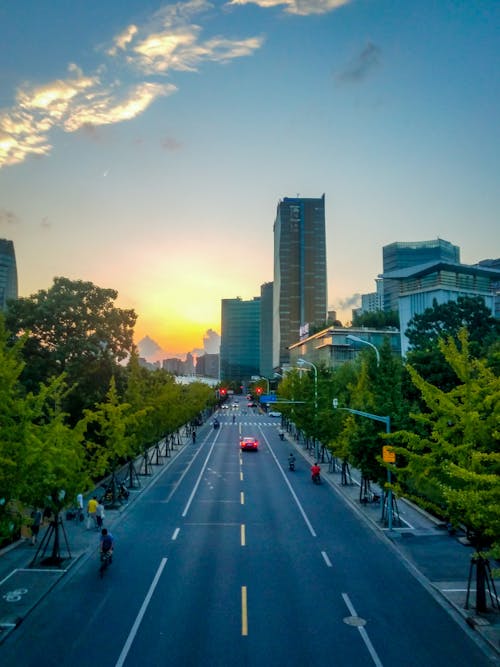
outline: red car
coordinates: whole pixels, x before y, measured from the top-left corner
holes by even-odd
[[[253,437],[245,437],[240,440],[240,446],[242,450],[249,450],[258,451],[258,446],[259,444],[257,439]]]

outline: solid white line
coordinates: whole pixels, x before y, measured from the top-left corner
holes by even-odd
[[[180,531],[180,528],[176,528],[173,534],[171,539],[174,541],[176,540],[178,535]]]
[[[281,466],[264,433],[261,428],[262,435],[265,440],[272,455],[289,489],[291,494],[295,501],[312,536],[315,537],[317,536],[315,531],[304,510],[289,481]]]
[[[332,564],[328,556],[325,551],[322,551],[321,553],[325,562],[328,567],[332,567]]]
[[[192,492],[190,496],[181,517],[186,517],[193,499],[195,495],[204,473],[210,457],[215,446],[215,444],[219,435],[220,431],[219,430],[208,453],[199,475]]]
[[[369,652],[376,667],[384,667],[378,656],[369,638],[365,628],[359,625],[357,628]],[[351,602],[349,597],[347,593],[342,593],[342,596],[351,615],[356,617],[358,616],[354,607]]]
[[[163,558],[159,566],[152,583],[136,618],[131,630],[116,664],[115,667],[122,667],[144,616],[149,603],[167,561],[167,558]]]

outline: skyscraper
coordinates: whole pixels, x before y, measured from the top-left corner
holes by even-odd
[[[299,339],[301,327],[324,327],[327,315],[327,279],[325,223],[325,194],[320,198],[285,198],[278,203],[274,229],[274,275],[273,298],[273,366],[277,367],[287,363],[289,359],[288,347]]]
[[[221,306],[221,335],[220,358],[220,380],[241,381],[249,380],[254,375],[259,375],[260,353],[260,297],[247,301],[243,301],[240,297],[232,299],[222,299]]]
[[[273,375],[273,360],[272,356],[273,352],[272,340],[273,326],[273,282],[268,282],[261,285],[261,312],[260,335],[260,375],[266,378],[271,378]]]
[[[0,239],[0,309],[5,310],[8,299],[18,299],[18,286],[16,260],[13,242],[9,240]]]
[[[442,261],[456,264],[460,263],[460,248],[447,241],[438,238],[434,240],[415,242],[396,242],[383,247],[383,274],[424,264]],[[384,311],[398,311],[399,288],[397,282],[384,279],[383,286]]]

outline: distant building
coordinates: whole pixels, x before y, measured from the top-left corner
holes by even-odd
[[[273,368],[281,367],[289,361],[289,346],[297,340],[302,327],[308,326],[315,329],[325,325],[327,313],[327,277],[325,215],[325,195],[320,198],[285,198],[278,203],[274,227],[274,272],[273,295]]]
[[[473,266],[442,261],[438,261],[389,272],[383,274],[384,285],[391,284],[391,288],[398,297],[401,338],[401,352],[405,356],[408,350],[408,341],[405,334],[409,323],[415,314],[421,314],[428,308],[432,307],[434,300],[439,304],[457,300],[458,296],[481,297],[489,309],[494,313],[497,290],[496,286],[500,280],[500,270],[477,265]]]
[[[267,378],[273,378],[273,341],[272,337],[273,331],[273,282],[268,282],[261,285],[261,294],[260,298],[261,306],[260,339],[260,376]]]
[[[261,310],[260,296],[244,302],[240,297],[232,299],[221,299],[221,335],[220,358],[220,379],[231,381],[244,381],[260,374],[260,332]]]
[[[361,295],[361,304],[360,308],[356,309],[357,314],[361,314],[369,312],[374,312],[384,310],[384,298],[383,281],[380,277],[375,280],[376,286],[376,291],[374,292]]]
[[[369,349],[368,346],[349,340],[348,336],[353,335],[373,345],[378,349],[382,346],[384,339],[388,339],[392,350],[395,355],[400,355],[400,335],[398,330],[383,330],[360,327],[345,328],[341,327],[329,327],[305,339],[290,345],[290,366],[297,366],[298,359],[304,359],[316,365],[323,365],[328,368],[336,368],[347,362],[352,361],[364,350]]]
[[[16,260],[13,241],[4,239],[0,239],[0,310],[5,310],[8,300],[14,300],[18,298],[18,284]]]
[[[492,288],[495,294],[494,306],[494,310],[493,314],[495,318],[500,319],[500,279],[498,280],[494,280],[492,284]],[[478,262],[478,266],[483,267],[495,269],[500,271],[500,258],[495,259],[488,259],[482,260]]]
[[[169,358],[162,361],[162,369],[174,375],[184,375],[184,362],[179,358]]]
[[[398,311],[398,285],[393,281],[388,281],[384,278],[389,273],[432,262],[444,261],[456,264],[460,263],[460,248],[447,241],[438,238],[434,240],[413,242],[395,242],[383,247],[383,311]]]
[[[196,363],[196,375],[205,377],[219,379],[219,354],[206,354],[198,356]]]

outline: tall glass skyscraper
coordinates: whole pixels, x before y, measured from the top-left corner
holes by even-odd
[[[434,240],[415,242],[396,242],[383,247],[383,274],[393,271],[439,261],[455,263],[460,263],[460,248],[447,241],[438,238]],[[383,279],[384,311],[398,311],[399,286],[397,281]]]
[[[18,299],[18,287],[17,270],[14,246],[13,242],[9,240],[0,239],[0,309],[5,310],[8,299]]]
[[[220,357],[220,380],[247,381],[254,375],[259,376],[260,354],[260,298],[255,296],[253,300],[243,301],[240,297],[232,299],[222,299],[221,306],[221,334]]]
[[[325,194],[320,198],[285,198],[278,203],[276,218],[274,225],[274,271],[273,294],[273,366],[278,367],[289,362],[288,347],[299,340],[301,328],[324,326],[327,316],[327,280],[325,218]]]

